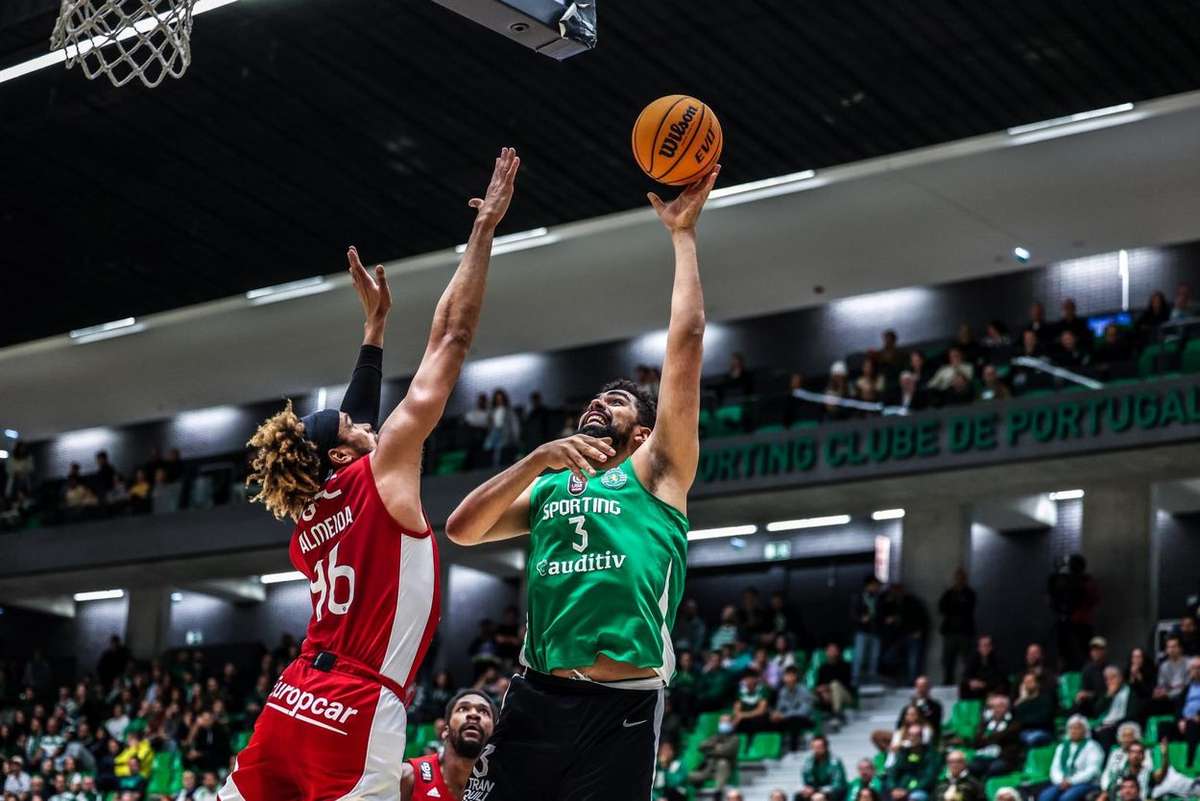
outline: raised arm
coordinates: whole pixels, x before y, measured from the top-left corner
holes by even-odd
[[[405,397],[382,425],[372,464],[377,476],[399,469],[419,468],[422,445],[442,416],[447,400],[458,378],[478,325],[491,253],[494,231],[508,209],[520,160],[513,149],[505,148],[496,160],[493,175],[484,198],[469,201],[477,214],[467,246],[459,265],[436,307],[425,352]]]
[[[347,254],[350,276],[364,310],[364,335],[357,362],[339,410],[346,412],[354,423],[369,424],[373,429],[378,427],[382,373],[382,349],[388,314],[392,305],[390,290],[383,267],[377,264],[372,274],[363,266],[356,248],[351,245]]]
[[[506,539],[529,533],[531,485],[543,471],[569,469],[581,478],[585,475],[594,476],[596,472],[588,459],[602,463],[615,454],[609,438],[598,439],[587,435],[578,434],[543,444],[517,463],[493,477],[470,493],[447,519],[446,534],[451,541],[465,546]]]
[[[647,196],[671,236],[675,257],[675,269],[668,334],[659,392],[657,421],[645,445],[633,454],[639,475],[649,478],[649,487],[654,494],[682,511],[686,511],[686,497],[695,477],[699,456],[698,421],[705,321],[704,303],[696,247],[696,223],[720,171],[719,165],[709,175],[689,187],[668,205],[652,192]]]

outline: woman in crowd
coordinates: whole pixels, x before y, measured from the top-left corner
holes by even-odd
[[[1151,295],[1147,306],[1139,316],[1135,324],[1135,329],[1140,342],[1145,344],[1153,341],[1156,336],[1158,326],[1170,319],[1171,311],[1163,292],[1155,291]]]
[[[872,742],[880,751],[888,754],[884,767],[890,767],[895,760],[896,756],[905,745],[905,739],[911,726],[919,726],[922,732],[921,743],[927,747],[933,745],[934,731],[932,727],[915,704],[910,704],[904,708],[898,725],[890,735],[882,730],[874,732],[871,736]]]
[[[1117,747],[1109,753],[1101,778],[1100,784],[1102,788],[1107,788],[1124,773],[1128,760],[1131,747],[1140,744],[1142,737],[1141,727],[1136,722],[1126,722],[1119,726],[1117,734]]]
[[[1104,750],[1092,739],[1089,723],[1083,715],[1074,715],[1067,721],[1067,738],[1056,747],[1050,766],[1050,784],[1038,796],[1038,801],[1083,801],[1089,794],[1098,792],[1100,777],[1105,760]]]
[[[484,451],[491,453],[493,466],[499,466],[514,455],[512,451],[520,441],[520,425],[517,415],[511,406],[507,393],[502,389],[496,389],[493,393],[489,415],[489,427],[484,443]]]
[[[1126,673],[1126,681],[1132,693],[1134,702],[1137,706],[1135,713],[1140,714],[1151,701],[1157,681],[1157,670],[1153,662],[1147,660],[1145,651],[1141,648],[1135,648],[1131,651]]]

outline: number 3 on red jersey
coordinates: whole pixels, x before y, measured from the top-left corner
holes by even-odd
[[[332,614],[346,615],[354,599],[355,585],[355,571],[348,565],[337,565],[338,546],[334,546],[327,557],[328,567],[327,571],[323,560],[315,563],[315,580],[310,582],[310,592],[317,596],[314,606],[316,618],[320,622],[326,609]],[[338,595],[339,579],[344,579],[347,587],[344,602],[337,601]]]

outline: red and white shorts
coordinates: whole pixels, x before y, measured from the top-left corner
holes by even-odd
[[[219,801],[395,801],[399,796],[405,744],[406,714],[402,700],[375,681],[343,672],[318,670],[302,657],[287,667],[268,698],[248,745],[238,756],[235,768],[218,794]]]

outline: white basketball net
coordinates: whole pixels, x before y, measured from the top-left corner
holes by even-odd
[[[90,80],[105,74],[115,86],[122,86],[138,78],[148,87],[155,87],[166,77],[180,78],[191,62],[190,39],[194,0],[62,0],[60,14],[51,37],[51,50],[65,49],[67,67],[78,64]]]

